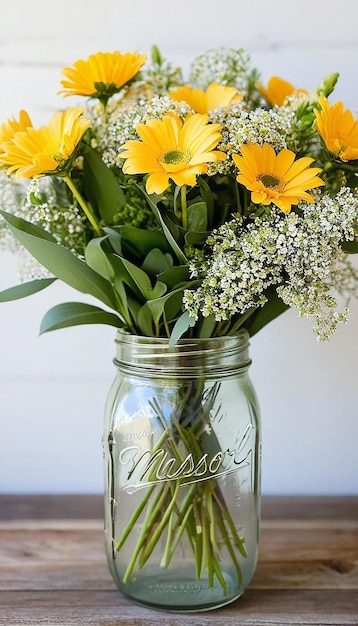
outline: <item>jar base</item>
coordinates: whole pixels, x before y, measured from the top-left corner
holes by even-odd
[[[178,575],[171,577],[166,569],[161,575],[148,575],[135,582],[130,582],[125,585],[119,585],[120,591],[133,602],[142,606],[156,610],[177,613],[203,612],[220,608],[235,601],[242,595],[244,588],[238,588],[236,575],[224,574],[224,578],[227,585],[227,589],[225,594],[221,584],[216,580],[211,588],[206,580],[200,580],[192,579],[185,570]]]

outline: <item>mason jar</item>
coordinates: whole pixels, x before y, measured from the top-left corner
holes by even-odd
[[[225,605],[240,597],[252,578],[257,563],[260,513],[260,431],[258,402],[248,371],[250,366],[248,333],[243,329],[237,335],[203,339],[183,339],[173,346],[165,339],[132,335],[122,331],[117,331],[115,364],[117,371],[106,405],[104,440],[104,454],[106,471],[105,520],[106,552],[111,573],[118,588],[125,596],[142,605],[174,612],[204,611]]]

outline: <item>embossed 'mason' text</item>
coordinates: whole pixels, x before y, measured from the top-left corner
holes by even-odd
[[[163,448],[155,450],[144,449],[137,445],[132,445],[125,448],[119,453],[119,462],[128,468],[127,483],[123,488],[127,493],[134,493],[140,489],[160,482],[180,479],[182,486],[195,482],[202,481],[225,476],[247,465],[252,452],[251,439],[250,435],[253,430],[251,423],[245,429],[233,448],[219,451],[212,455],[205,453],[199,458],[194,459],[193,453],[188,453],[184,460],[179,458]]]

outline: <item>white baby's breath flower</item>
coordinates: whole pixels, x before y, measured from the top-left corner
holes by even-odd
[[[326,340],[335,332],[339,323],[346,321],[348,312],[346,306],[339,312],[337,294],[343,290],[357,296],[356,273],[341,249],[341,241],[354,240],[358,209],[358,197],[347,188],[341,190],[334,199],[325,194],[314,203],[300,203],[300,213],[292,212],[286,215],[276,209],[257,218],[246,226],[241,218],[236,218],[213,232],[207,239],[207,251],[205,257],[194,259],[191,270],[193,276],[201,279],[201,285],[196,291],[185,291],[184,304],[190,315],[197,319],[201,313],[204,317],[211,315],[218,321],[227,320],[252,308],[263,306],[267,301],[267,289],[276,285],[278,295],[287,306],[298,309],[299,315],[315,319],[314,331],[320,340]]]
[[[189,82],[194,85],[205,90],[211,82],[216,82],[223,85],[238,87],[242,91],[246,84],[246,75],[249,69],[250,57],[248,53],[242,49],[237,49],[220,47],[207,50],[206,52],[195,57],[190,66]]]

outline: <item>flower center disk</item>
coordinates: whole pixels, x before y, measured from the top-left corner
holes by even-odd
[[[184,151],[182,150],[175,149],[161,154],[158,159],[161,166],[167,171],[174,171],[182,168],[188,164],[191,158],[191,153],[187,150]]]
[[[283,190],[285,186],[283,181],[279,178],[278,177],[271,174],[262,174],[257,177],[257,180],[261,181],[263,185],[267,188],[273,189],[274,190],[281,191]]]

